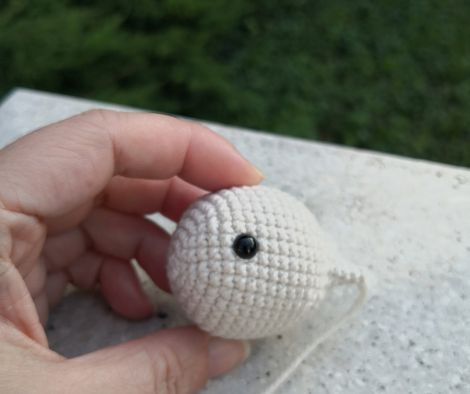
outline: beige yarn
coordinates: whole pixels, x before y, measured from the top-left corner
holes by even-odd
[[[185,213],[173,235],[168,257],[168,275],[173,293],[189,318],[204,330],[214,335],[229,338],[249,339],[270,336],[284,331],[304,318],[323,298],[329,282],[329,271],[332,266],[320,227],[311,212],[295,198],[279,190],[262,186],[233,188],[208,195],[194,203]],[[259,250],[252,259],[241,259],[232,248],[235,238],[241,234],[250,234],[258,240]]]

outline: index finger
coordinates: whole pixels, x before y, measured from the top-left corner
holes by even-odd
[[[207,190],[215,190],[233,186],[258,184],[262,178],[260,172],[239,154],[231,144],[207,128],[196,123],[177,119],[169,116],[146,113],[120,112],[96,109],[46,127],[22,138],[0,152],[0,199],[7,208],[44,217],[58,216],[84,204],[101,192],[114,175],[153,179],[166,179],[176,175],[193,184]]]

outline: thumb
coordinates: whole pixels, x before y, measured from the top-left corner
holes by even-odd
[[[244,342],[211,337],[196,328],[177,328],[156,333],[150,336],[105,349],[69,360],[65,364],[68,393],[95,393],[110,394],[130,393],[173,393],[178,394],[193,393],[204,387],[208,379],[227,372],[241,363],[248,355],[248,345]]]

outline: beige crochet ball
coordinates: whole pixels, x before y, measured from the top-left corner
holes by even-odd
[[[281,191],[263,186],[238,187],[207,195],[193,203],[183,216],[172,237],[168,255],[167,272],[173,294],[190,320],[212,335],[228,338],[249,339],[270,336],[285,331],[306,317],[323,297],[328,285],[328,269],[331,265],[328,256],[327,246],[322,237],[322,232],[314,216],[301,202]]]

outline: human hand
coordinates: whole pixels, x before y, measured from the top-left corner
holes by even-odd
[[[129,260],[135,258],[160,289],[168,290],[164,264],[169,236],[142,215],[157,211],[177,221],[189,204],[208,191],[238,185],[252,185],[261,182],[262,175],[226,141],[202,126],[163,115],[98,110],[88,112],[43,128],[19,140],[0,151],[0,392],[11,393],[180,393],[193,392],[204,386],[207,379],[228,371],[243,360],[247,352],[246,344],[238,341],[213,338],[195,328],[183,328],[161,331],[150,336],[68,360],[47,348],[47,340],[43,327],[50,307],[58,303],[68,282],[84,289],[98,288],[115,312],[132,319],[144,318],[152,313],[151,305],[141,288]]]

